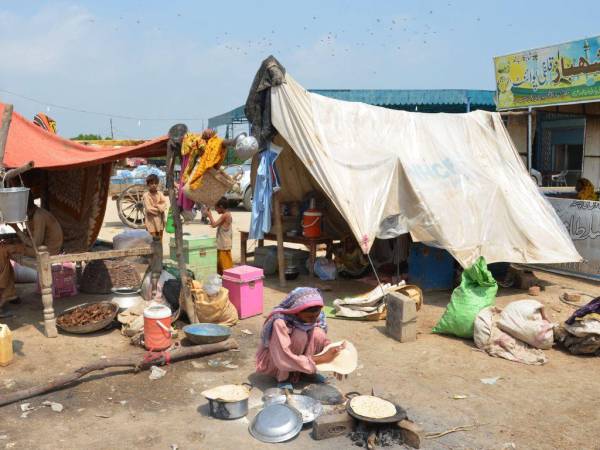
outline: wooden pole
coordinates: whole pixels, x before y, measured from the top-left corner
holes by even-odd
[[[146,370],[152,366],[159,366],[185,359],[222,352],[239,348],[237,343],[233,338],[218,343],[176,348],[176,350],[153,353],[140,354],[117,358],[109,358],[97,361],[86,366],[81,367],[72,372],[58,377],[44,384],[6,394],[0,396],[0,406],[6,405],[69,386],[90,372],[104,370],[111,367],[131,367],[137,371]]]
[[[176,142],[173,138],[170,138],[167,144],[167,172],[166,176],[167,182],[167,187],[172,211],[175,230],[176,250],[176,255],[182,286],[180,298],[180,305],[187,314],[190,323],[198,322],[190,289],[190,281],[187,274],[187,269],[183,253],[183,235],[182,222],[175,189],[174,180],[174,170],[176,153],[179,153],[180,143]]]
[[[285,258],[283,238],[283,231],[279,193],[275,193],[273,196],[273,209],[274,223],[277,240],[277,253],[278,265],[279,281],[280,287],[286,287],[285,270]]]
[[[38,272],[40,276],[41,294],[43,306],[43,312],[45,332],[47,337],[54,338],[58,336],[55,314],[53,306],[52,281],[52,265],[47,247],[41,246],[38,250],[37,256],[38,264]]]
[[[13,108],[13,104],[5,104],[2,116],[2,122],[0,126],[0,166],[4,166],[4,156],[6,143],[11,122],[12,118]]]

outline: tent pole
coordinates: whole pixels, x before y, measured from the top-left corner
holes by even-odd
[[[528,171],[531,175],[532,163],[532,108],[531,105],[528,109],[528,122],[527,145],[527,165]]]
[[[181,217],[174,186],[174,179],[175,153],[177,144],[170,138],[167,144],[167,171],[166,178],[170,204],[172,211],[175,230],[176,252],[178,267],[180,272],[181,286],[180,305],[186,313],[191,324],[197,322],[195,313],[194,304],[191,295],[186,265],[183,253],[183,234]]]
[[[12,118],[13,108],[13,104],[5,104],[0,129],[0,167],[4,167],[4,156],[6,143],[9,129]]]
[[[285,270],[285,259],[283,239],[283,231],[281,215],[281,210],[279,197],[279,193],[275,193],[273,196],[273,212],[275,223],[274,222],[277,240],[277,253],[278,265],[279,281],[280,287],[286,287]]]

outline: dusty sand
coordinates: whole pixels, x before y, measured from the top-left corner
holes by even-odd
[[[507,448],[534,449],[600,449],[600,443],[596,431],[600,416],[597,394],[600,390],[599,358],[574,357],[558,349],[548,350],[549,363],[541,367],[528,366],[490,357],[476,349],[471,341],[433,335],[429,332],[443,312],[450,292],[425,294],[425,304],[418,316],[418,340],[413,343],[400,344],[383,335],[384,322],[362,323],[337,320],[329,320],[331,340],[349,339],[356,345],[359,353],[359,370],[337,385],[343,390],[369,393],[372,385],[376,385],[407,409],[409,416],[427,431],[441,431],[462,425],[481,424],[476,429],[426,441],[425,449],[498,449]],[[87,381],[64,390],[24,401],[36,407],[46,400],[62,403],[65,409],[59,413],[46,408],[36,410],[23,419],[19,403],[0,408],[0,448],[29,449],[170,449],[173,443],[180,449],[255,449],[268,447],[248,435],[248,421],[256,412],[263,389],[270,387],[269,380],[253,374],[253,359],[263,318],[259,316],[243,321],[232,330],[241,350],[170,365],[164,378],[154,381],[148,380],[148,372],[134,374],[124,370],[110,371],[85,377]],[[18,317],[6,320],[13,331],[17,355],[12,365],[0,369],[0,393],[32,386],[99,358],[143,352],[133,346],[114,329],[91,336],[60,335],[56,340],[43,337],[41,302],[31,285],[20,285],[24,303],[13,308]],[[222,384],[249,381],[256,386],[251,395],[250,406],[254,407],[247,419],[228,422],[208,418],[207,403],[200,395],[201,390]],[[538,299],[545,304],[553,321],[564,320],[573,309],[559,301],[558,296],[568,287],[600,296],[600,286],[564,277],[538,273],[549,285]],[[305,429],[296,439],[280,446],[291,449],[352,449],[351,441],[345,437],[316,442]],[[329,282],[332,291],[324,293],[327,299],[368,290],[361,282]],[[269,278],[265,295],[265,311],[277,304],[287,292],[278,287],[275,279]],[[102,236],[108,239],[123,229],[111,202]],[[526,292],[501,288],[496,302],[500,305],[526,297]],[[94,297],[81,295],[74,298],[56,300],[57,311]],[[237,210],[234,214],[234,228],[246,230],[250,214]],[[239,369],[212,368],[207,365],[208,359],[229,360]],[[193,234],[214,232],[204,225],[194,224],[185,229]],[[305,277],[290,284],[289,288],[315,282]],[[484,385],[480,378],[501,377],[495,385]],[[466,399],[454,400],[454,395],[466,395]],[[239,255],[237,239],[233,255]],[[251,330],[252,336],[240,331]]]

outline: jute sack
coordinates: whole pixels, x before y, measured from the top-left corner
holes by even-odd
[[[192,294],[195,312],[199,322],[206,323],[212,323],[229,326],[235,325],[239,319],[237,311],[233,304],[229,301],[228,290],[225,288],[221,288],[216,296],[211,296],[207,295],[202,288],[202,284],[197,281],[193,281]]]

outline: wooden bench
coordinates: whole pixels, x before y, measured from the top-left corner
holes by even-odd
[[[160,275],[162,268],[162,245],[160,241],[154,241],[152,245],[144,247],[120,250],[108,250],[104,251],[64,254],[50,256],[46,247],[39,247],[38,253],[37,265],[41,289],[45,333],[47,337],[57,337],[56,319],[53,306],[52,271],[52,264],[56,264],[68,262],[82,262],[96,260],[153,255],[151,264],[153,283],[154,284]]]

